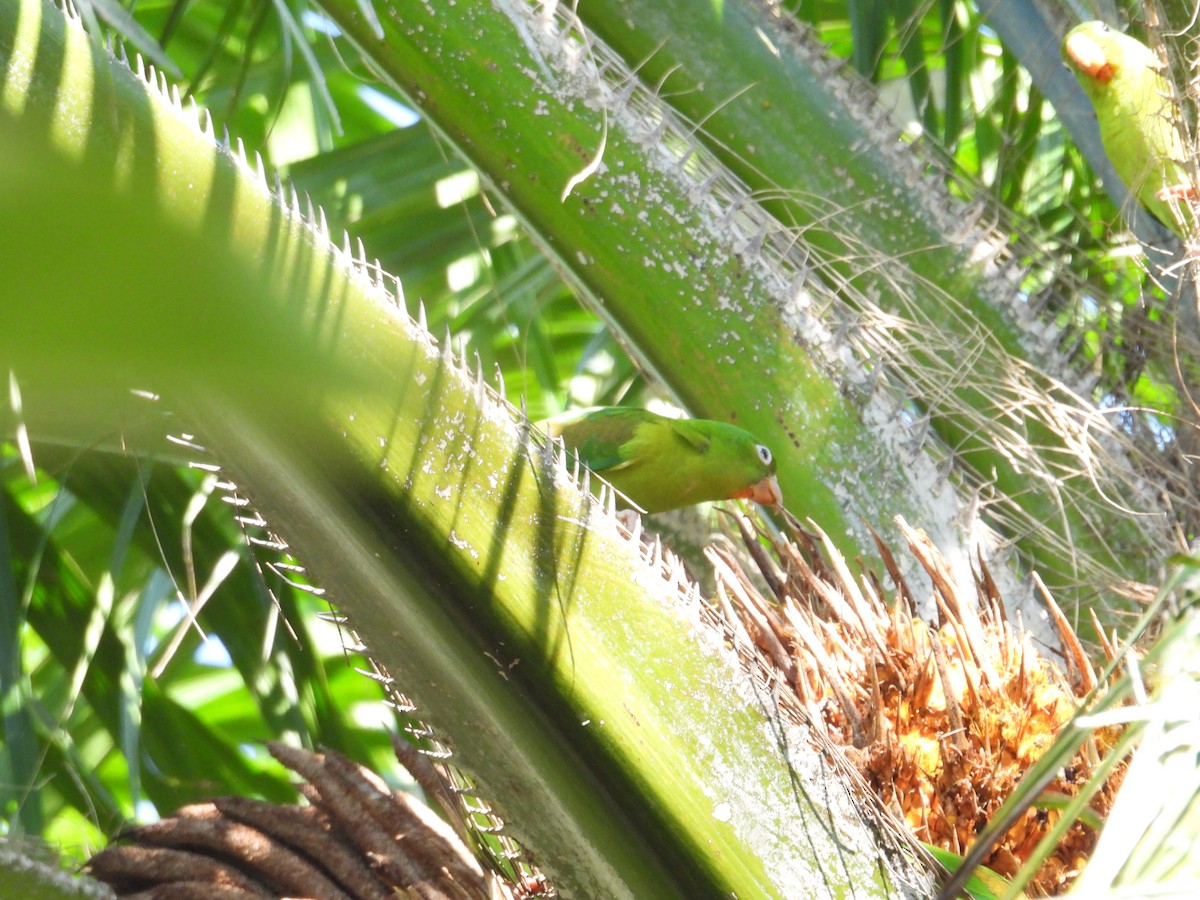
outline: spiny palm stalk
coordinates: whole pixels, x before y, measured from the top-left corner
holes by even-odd
[[[686,41],[674,27],[670,6],[646,3],[628,15],[606,15],[610,8],[592,3],[579,12],[583,24],[605,38],[612,30],[629,43],[601,46],[580,30],[566,5],[556,6],[554,23],[536,23],[525,30],[545,46],[559,46],[567,62],[563,90],[573,90],[572,75],[584,84],[578,92],[586,104],[608,102],[612,141],[605,144],[605,165],[626,168],[624,157],[614,161],[619,120],[631,111],[645,132],[632,128],[635,136],[666,156],[684,174],[694,174],[693,197],[726,204],[734,250],[749,265],[780,254],[780,236],[789,248],[804,247],[803,266],[788,268],[794,260],[784,259],[779,269],[789,288],[800,283],[812,293],[809,309],[820,310],[811,323],[819,333],[825,327],[867,363],[865,377],[854,371],[846,380],[854,401],[838,409],[851,409],[874,391],[890,411],[866,402],[866,420],[915,420],[904,443],[929,450],[939,473],[949,472],[956,487],[969,497],[977,493],[985,502],[964,512],[964,522],[979,509],[1007,536],[1039,535],[1028,542],[1043,561],[1043,572],[1055,570],[1064,603],[1071,610],[1070,590],[1092,591],[1095,583],[1086,573],[1090,551],[1078,537],[1085,532],[1098,540],[1099,555],[1109,557],[1106,576],[1116,593],[1137,593],[1134,567],[1159,555],[1169,541],[1163,532],[1150,533],[1166,521],[1150,496],[1129,488],[1133,484],[1150,487],[1165,478],[1175,511],[1185,518],[1193,505],[1191,484],[1160,457],[1129,440],[1135,413],[1109,412],[1094,406],[1086,388],[1068,375],[1056,380],[1015,359],[1024,350],[1013,351],[1014,342],[1033,349],[1028,358],[1038,360],[1054,356],[1050,347],[1062,336],[1033,314],[1045,297],[1028,300],[1029,284],[1046,287],[1041,274],[1029,278],[1017,292],[1002,278],[980,280],[983,304],[968,305],[957,281],[936,281],[928,273],[956,268],[945,261],[957,254],[1012,267],[1030,249],[1021,245],[1006,251],[984,227],[943,228],[937,239],[918,241],[927,246],[889,254],[880,250],[881,242],[902,240],[909,229],[893,227],[894,221],[908,221],[902,209],[865,222],[853,217],[866,184],[870,207],[887,206],[892,191],[878,171],[869,177],[857,168],[847,173],[807,147],[786,145],[798,123],[822,118],[807,109],[818,96],[847,94],[846,108],[831,103],[827,115],[842,127],[859,127],[853,158],[856,165],[874,155],[860,147],[893,140],[869,106],[871,92],[863,83],[843,83],[824,58],[824,51],[805,34],[782,26],[783,39],[765,29],[787,52],[789,65],[806,78],[804,90],[795,90],[785,76],[791,69],[778,66],[752,29],[744,28],[745,8],[727,5],[721,26],[707,35],[689,17]],[[820,423],[821,429],[799,429],[792,423],[799,406],[794,396],[764,397],[761,390],[746,392],[720,413],[777,418],[802,454],[837,454],[845,438],[835,414]],[[638,314],[653,320],[655,334],[672,286],[664,281],[637,291],[620,284],[598,303],[604,314],[627,321]],[[636,70],[646,85],[657,84],[661,95],[648,101],[631,75],[613,76],[621,89],[606,100],[603,85],[588,84],[591,52],[600,71],[623,72],[620,65],[639,60]],[[809,477],[788,495],[803,495],[810,507],[840,541],[823,480]],[[694,407],[715,402],[707,388],[696,397],[697,384],[712,385],[683,366],[682,372],[664,372],[671,389]],[[737,62],[754,57],[753,78],[695,36],[721,45],[734,31],[753,33]],[[466,152],[476,158],[497,153],[497,142],[471,136],[464,122],[442,119],[440,107],[430,115],[454,134],[465,134]],[[762,325],[740,343],[760,349],[779,338],[779,323],[761,312],[756,313]],[[825,228],[832,230],[843,251],[828,256],[808,252],[815,233]],[[1114,520],[1142,533],[1153,550],[1146,552],[1115,540]],[[706,168],[704,150],[712,150],[746,182],[740,186]],[[907,144],[894,143],[906,151],[890,155],[906,162],[898,171],[919,191],[930,186],[907,157]],[[703,306],[715,265],[687,287],[697,295],[696,306]],[[356,36],[354,12],[335,2],[326,5]],[[548,227],[550,243],[559,248],[576,239],[565,224],[562,231]],[[837,401],[816,387],[808,397],[812,406],[829,410]],[[587,280],[626,270],[607,261],[583,276]],[[1006,313],[989,308],[988,299],[1015,306],[1017,323],[1004,323]],[[885,460],[869,473],[874,481],[890,482],[890,460]],[[674,112],[705,122],[705,128],[691,128],[671,118]],[[614,217],[601,206],[592,230],[607,226]],[[528,196],[523,185],[500,184],[501,193]],[[714,87],[716,76],[741,79],[735,86]],[[427,64],[436,69],[436,60],[401,61],[416,70]],[[904,267],[925,256],[925,267],[907,275]],[[522,214],[533,220],[552,214],[536,207]],[[535,162],[531,167],[544,181],[552,169]],[[594,258],[591,247],[580,246],[576,259]],[[1059,519],[1071,519],[1078,513],[1079,518],[1056,535]],[[545,70],[553,74],[555,55],[547,50]],[[696,86],[674,91],[681,79],[695,79]],[[724,147],[718,135],[735,134],[733,147]],[[977,221],[963,209],[955,225]],[[999,450],[995,458],[979,451],[981,443]],[[1027,476],[1041,485],[1031,492],[1021,483]],[[720,389],[741,375],[722,373]],[[657,44],[665,20],[672,37]],[[792,130],[773,127],[779,117],[793,124]],[[566,204],[557,194],[551,202],[558,214]],[[387,54],[394,48],[376,49],[366,40],[367,52]],[[828,92],[813,85],[824,77],[831,82]],[[642,355],[668,352],[658,347],[641,348]],[[761,171],[770,146],[773,168]],[[929,439],[931,429],[942,432],[944,443]],[[685,327],[674,342],[686,341],[692,329]],[[1134,380],[1141,364],[1130,362],[1130,380]],[[882,225],[881,234],[868,241],[864,235]],[[586,182],[573,185],[573,196],[589,187]],[[884,425],[884,443],[897,437]],[[963,373],[963,359],[971,357],[969,376]],[[1063,580],[1062,560],[1070,558],[1069,571]],[[799,212],[819,219],[816,225],[798,216]],[[847,477],[843,464],[836,468],[838,480]],[[861,267],[847,278],[844,270],[853,264]],[[435,41],[433,55],[449,51]],[[887,500],[901,506],[901,491]],[[754,88],[743,97],[737,90],[749,84]],[[557,175],[565,183],[577,169]],[[956,431],[952,423],[956,416],[965,427]],[[1083,294],[1083,286],[1071,283],[1072,292]],[[709,146],[697,150],[691,139]],[[1142,349],[1128,354],[1142,360]],[[788,361],[781,368],[800,371]],[[848,530],[859,527],[852,515]],[[749,143],[754,153],[736,147]],[[499,43],[489,43],[490,50],[498,52]],[[1158,349],[1174,343],[1158,340]],[[869,483],[862,488],[869,494],[875,487]],[[776,217],[758,215],[764,208]],[[702,354],[687,354],[690,363]],[[941,191],[928,191],[945,201]],[[928,519],[909,517],[930,526]],[[519,19],[520,9],[507,13]],[[831,341],[834,351],[846,349]],[[736,333],[723,326],[721,334]],[[548,136],[542,146],[554,144]]]
[[[923,874],[877,851],[836,782],[823,791],[795,791],[797,771],[743,675],[712,635],[693,628],[695,589],[661,554],[618,532],[612,507],[592,497],[553,445],[539,446],[528,419],[485,383],[479,368],[398,306],[394,282],[362,257],[333,245],[319,215],[211,132],[207,116],[182,107],[162,79],[93,48],[75,22],[36,0],[0,6],[0,51],[7,74],[0,125],[6,155],[0,204],[25,227],[0,244],[0,266],[39,302],[7,306],[0,351],[17,372],[19,429],[31,438],[23,461],[32,472],[45,441],[150,454],[162,444],[140,441],[161,427],[160,407],[169,406],[219,459],[222,479],[248,494],[432,723],[453,739],[455,753],[564,892],[618,898],[729,894],[887,893],[892,880],[922,882]],[[106,661],[123,655],[128,635],[105,632]],[[116,758],[121,727],[105,722],[105,759]],[[65,245],[73,250],[45,266],[38,251]],[[159,686],[152,673],[132,699],[144,703]],[[168,748],[148,762],[174,765]]]
[[[1089,596],[1100,583],[1105,604],[1169,544],[1150,492],[1156,479],[1173,477],[1172,494],[1192,504],[1188,485],[1135,445],[1055,360],[1056,332],[1038,320],[1021,283],[1016,257],[978,214],[950,200],[902,150],[893,130],[869,108],[870,88],[842,78],[817,45],[787,17],[746,2],[704,12],[712,30],[697,37],[699,16],[683,16],[689,40],[669,41],[672,3],[614,5],[608,14],[519,3],[488,9],[462,4],[432,17],[415,1],[377,34],[350,0],[324,0],[322,7],[488,179],[646,364],[695,414],[736,420],[798,463],[780,465],[784,496],[800,497],[844,550],[871,541],[859,524],[881,506],[928,526],[939,545],[1025,546],[1046,578],[1067,596]],[[656,233],[666,218],[682,223],[689,240],[666,246]],[[685,87],[674,92],[638,72],[662,68]],[[938,504],[957,507],[972,534],[947,525]],[[647,149],[651,165],[634,180],[626,175]],[[632,280],[628,260],[645,261],[646,279]],[[670,341],[659,341],[665,321],[673,324]],[[718,134],[690,122],[722,123]],[[947,473],[946,490],[927,490]],[[492,78],[502,71],[519,89]],[[1119,505],[1138,515],[1113,515]]]
[[[792,690],[799,709],[824,740],[834,743],[880,804],[919,840],[962,856],[1095,690],[1097,680],[1075,634],[1060,613],[1056,615],[1068,674],[1037,652],[1030,637],[1006,620],[1003,601],[982,561],[971,585],[956,581],[946,560],[921,532],[900,521],[909,552],[931,579],[939,624],[933,627],[913,614],[919,598],[900,571],[890,550],[880,541],[880,555],[897,590],[889,595],[873,571],[857,577],[825,534],[811,535],[792,525],[791,539],[769,539],[770,557],[742,519],[743,534],[759,566],[752,581],[729,545],[717,543],[708,549],[725,607],[758,650],[760,667]],[[1074,797],[1087,787],[1120,737],[1120,728],[1098,729],[1042,793],[1043,807],[1028,810],[986,857],[983,864],[1003,876],[1015,876],[1061,816],[1053,799]],[[1058,893],[1078,877],[1097,841],[1099,824],[1111,807],[1126,767],[1119,763],[1089,803],[1090,815],[1072,823],[1029,887],[1037,894]],[[755,585],[766,582],[769,598]]]

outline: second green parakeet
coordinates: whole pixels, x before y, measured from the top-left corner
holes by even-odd
[[[645,512],[654,513],[708,501],[743,498],[770,505],[779,505],[783,498],[775,476],[776,464],[771,451],[745,430],[726,423],[699,419],[673,419],[640,409],[621,407],[597,407],[563,413],[542,423],[547,433],[562,440],[579,458]]]
[[[1195,188],[1184,165],[1186,158],[1179,129],[1179,113],[1172,88],[1163,76],[1161,61],[1150,48],[1129,36],[1113,30],[1103,23],[1091,20],[1070,30],[1063,43],[1063,57],[1088,95],[1096,111],[1102,142],[1114,168],[1147,209],[1178,234],[1182,232],[1179,215],[1174,212],[1169,200],[1175,198],[1184,222],[1192,222],[1185,199],[1195,197]]]

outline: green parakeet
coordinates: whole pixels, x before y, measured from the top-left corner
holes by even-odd
[[[1101,22],[1091,20],[1070,30],[1063,43],[1063,57],[1088,95],[1096,111],[1102,142],[1114,168],[1147,209],[1174,231],[1181,233],[1180,215],[1187,224],[1193,221],[1184,198],[1195,198],[1195,188],[1184,165],[1186,158],[1179,129],[1179,111],[1174,102],[1174,93],[1162,73],[1162,63],[1151,49],[1130,36],[1114,31]],[[1174,197],[1181,212],[1174,212],[1170,203]]]
[[[560,438],[588,468],[600,475],[645,512],[654,513],[708,501],[743,498],[774,506],[782,502],[782,494],[774,474],[777,466],[770,450],[745,430],[726,423],[699,419],[672,419],[645,410],[622,407],[598,407],[568,412],[541,423],[550,436]]]

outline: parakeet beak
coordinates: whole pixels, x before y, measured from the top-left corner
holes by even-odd
[[[733,496],[738,499],[748,499],[760,504],[772,506],[782,505],[783,500],[782,493],[776,477],[772,474]]]
[[[1072,34],[1066,39],[1065,50],[1067,54],[1079,69],[1095,80],[1104,83],[1110,81],[1114,74],[1113,67],[1105,55],[1103,48],[1089,37],[1083,34]]]

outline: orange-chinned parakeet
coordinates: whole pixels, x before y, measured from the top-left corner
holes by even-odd
[[[783,501],[775,475],[776,465],[770,450],[745,430],[722,422],[697,419],[673,419],[640,409],[621,407],[596,407],[565,413],[542,423],[548,434],[561,439],[589,469],[599,474],[645,513],[654,513],[708,501],[743,498],[775,506]]]
[[[1175,232],[1181,233],[1180,215],[1186,223],[1193,221],[1184,198],[1194,198],[1195,190],[1184,164],[1186,157],[1179,129],[1179,113],[1172,88],[1163,75],[1161,61],[1151,49],[1131,37],[1111,29],[1102,22],[1094,21],[1079,25],[1068,33],[1063,44],[1063,56],[1094,105],[1104,148],[1118,174],[1146,208]],[[1172,211],[1171,199],[1181,212]]]

